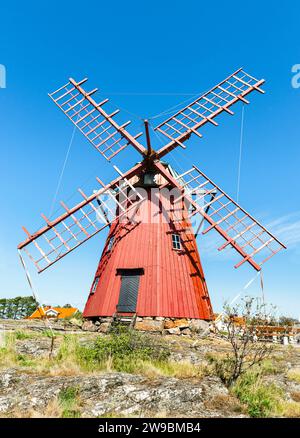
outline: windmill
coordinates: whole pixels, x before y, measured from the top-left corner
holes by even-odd
[[[148,121],[144,120],[146,147],[138,139],[143,133],[132,135],[126,130],[131,121],[120,123],[115,117],[120,110],[107,111],[108,98],[98,103],[92,97],[98,89],[87,92],[82,86],[88,79],[77,82],[72,78],[65,85],[49,95],[54,102],[106,160],[110,160],[130,145],[141,155],[141,161],[124,173],[114,166],[118,176],[107,185],[97,178],[99,189],[88,195],[79,189],[81,201],[72,208],[61,202],[65,212],[54,220],[42,215],[46,225],[33,234],[23,228],[27,235],[27,239],[18,246],[19,250],[23,250],[33,262],[40,273],[104,229],[110,229],[91,287],[83,315],[91,319],[122,316],[131,319],[135,317],[185,318],[211,320],[212,309],[191,221],[198,214],[207,225],[202,234],[215,230],[225,240],[217,250],[221,251],[228,247],[233,248],[239,256],[235,269],[246,263],[258,271],[264,263],[285,246],[262,225],[240,206],[196,166],[180,174],[163,160],[175,148],[185,148],[186,141],[192,136],[203,137],[199,131],[205,124],[218,125],[216,120],[221,113],[233,114],[231,107],[238,102],[248,104],[247,96],[254,91],[262,93],[263,79],[259,80],[239,69],[211,89],[158,125],[154,130],[167,140],[165,144],[157,150],[152,147]]]

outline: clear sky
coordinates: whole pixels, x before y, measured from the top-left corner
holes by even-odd
[[[265,94],[251,93],[250,103],[245,109],[243,149],[241,167],[240,204],[265,224],[287,244],[288,249],[271,259],[264,267],[264,282],[266,298],[278,307],[278,314],[300,315],[299,273],[300,269],[299,142],[300,129],[299,116],[300,90],[291,87],[292,65],[300,63],[299,38],[300,2],[254,1],[250,2],[164,1],[86,1],[18,2],[14,0],[2,3],[0,21],[0,63],[6,67],[7,87],[0,90],[1,197],[0,262],[0,297],[11,297],[30,293],[17,256],[16,246],[24,237],[21,224],[33,232],[42,224],[40,213],[48,215],[73,129],[70,123],[46,95],[65,83],[70,76],[78,80],[89,76],[89,88],[100,87],[100,96],[107,97],[139,126],[143,117],[151,117],[199,92],[205,91],[241,66],[252,75],[266,79]],[[193,162],[231,195],[236,196],[241,118],[241,104],[234,107],[235,116],[224,115],[217,129],[213,126],[203,129],[203,139],[196,138],[188,142],[186,153],[176,150],[168,158],[175,168],[188,169]],[[42,302],[55,305],[69,302],[82,308],[89,290],[105,238],[105,234],[99,235],[39,276],[31,272]],[[236,295],[255,273],[251,267],[244,266],[237,270],[233,268],[237,258],[217,252],[214,236],[209,233],[198,241],[210,293],[215,310],[220,310],[223,301]],[[97,175],[106,182],[116,175],[111,167],[80,134],[76,132],[57,199],[67,200],[79,186],[90,192],[97,186],[93,178]],[[124,171],[139,158],[128,148],[113,161]],[[260,294],[258,278],[249,289],[250,294]]]

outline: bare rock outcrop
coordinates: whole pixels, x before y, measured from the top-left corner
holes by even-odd
[[[123,373],[100,373],[84,376],[59,376],[51,377],[21,373],[14,369],[9,369],[0,373],[0,414],[7,416],[14,415],[15,410],[24,415],[29,415],[33,411],[38,415],[43,413],[49,404],[55,397],[59,397],[60,392],[67,388],[77,388],[80,401],[80,413],[82,417],[98,417],[107,415],[113,412],[120,415],[157,416],[204,416],[209,417],[232,416],[237,415],[229,410],[224,412],[207,408],[208,403],[215,397],[228,397],[228,391],[216,377],[206,377],[202,380],[196,382],[173,378],[165,378],[149,379],[142,376]]]

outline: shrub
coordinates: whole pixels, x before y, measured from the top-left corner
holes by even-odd
[[[222,335],[216,324],[216,329],[222,337],[230,343],[231,347],[231,352],[221,359],[211,357],[211,363],[214,365],[216,373],[221,379],[224,384],[229,387],[235,383],[237,379],[249,370],[256,367],[264,361],[270,354],[273,347],[262,340],[257,341],[255,337],[257,329],[257,324],[267,320],[272,316],[273,308],[271,307],[268,316],[266,306],[257,299],[249,297],[245,297],[240,304],[232,306],[225,304],[223,312],[223,325],[226,333]],[[224,333],[224,328],[222,328],[222,333]]]
[[[141,334],[133,330],[125,330],[120,329],[107,336],[98,338],[92,346],[81,348],[79,353],[81,363],[86,365],[89,368],[102,366],[109,361],[111,368],[117,371],[130,372],[134,372],[142,361],[152,360],[155,361],[166,361],[170,353],[165,343],[154,339],[144,334]]]

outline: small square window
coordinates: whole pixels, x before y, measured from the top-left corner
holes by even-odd
[[[96,277],[93,284],[91,291],[91,294],[95,293],[95,291],[98,285],[99,281],[99,277]]]
[[[172,234],[172,243],[173,249],[180,250],[181,250],[181,240],[179,235],[177,234]]]

